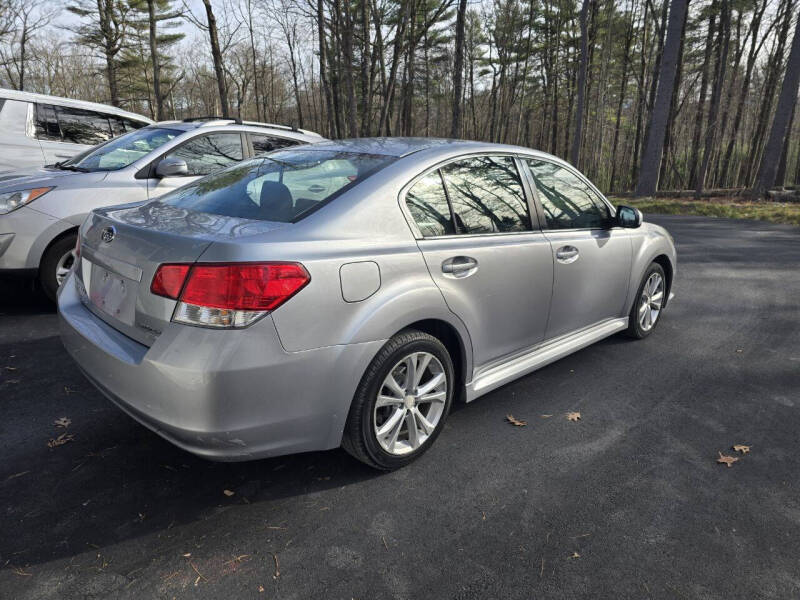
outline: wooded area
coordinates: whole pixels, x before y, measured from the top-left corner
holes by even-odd
[[[537,0],[201,0],[0,0],[0,86],[108,103],[160,119],[214,114],[295,125],[335,138],[382,135],[448,136],[519,144],[547,151],[570,160],[607,192],[633,191],[644,196],[659,190],[693,189],[698,197],[708,188],[749,188],[758,196],[771,187],[800,184],[800,116],[795,120],[800,72],[800,0]]]

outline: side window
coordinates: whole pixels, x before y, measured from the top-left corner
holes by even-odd
[[[255,134],[251,133],[249,134],[253,147],[255,156],[268,152],[286,147],[297,145],[297,141],[288,139],[262,134]]]
[[[37,139],[51,141],[62,141],[61,133],[54,106],[36,103],[35,106],[35,127]]]
[[[189,176],[197,176],[206,175],[242,160],[243,156],[240,133],[212,133],[211,134],[199,136],[185,143],[167,155],[167,157],[181,159],[186,162]]]
[[[418,181],[406,194],[406,204],[422,235],[426,237],[446,235],[455,233],[447,198],[440,172],[437,170],[428,174]]]
[[[527,160],[545,213],[547,227],[551,229],[592,228],[602,228],[608,226],[610,215],[608,207],[589,186],[569,170],[556,164],[545,161]]]
[[[110,126],[107,117],[99,113],[67,107],[57,107],[58,120],[63,137],[63,141],[80,144],[95,145],[112,138]]]
[[[505,156],[482,156],[458,161],[444,166],[442,171],[454,214],[457,232],[470,234],[525,231],[531,229],[531,222],[527,203],[519,175],[513,158]]]

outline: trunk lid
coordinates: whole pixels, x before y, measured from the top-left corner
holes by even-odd
[[[263,221],[255,221],[182,209],[156,201],[142,205],[114,207],[94,211],[82,228],[80,262],[77,269],[82,301],[94,314],[113,327],[141,343],[150,346],[171,320],[176,301],[152,294],[149,288],[158,266],[165,263],[195,263],[212,242],[233,242],[238,238],[262,234],[286,224]]]

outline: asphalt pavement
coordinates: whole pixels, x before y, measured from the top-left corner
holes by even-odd
[[[60,344],[53,307],[21,283],[0,281],[0,598],[282,598],[286,599],[773,598],[800,598],[800,228],[756,222],[682,217],[653,217],[673,233],[680,253],[674,298],[653,335],[639,342],[616,335],[453,411],[435,446],[412,466],[387,475],[371,471],[340,450],[234,464],[211,463],[178,450],[110,405],[78,372]],[[739,458],[730,468],[716,462],[720,452]],[[525,428],[506,423],[506,414],[528,421]],[[735,443],[751,446],[748,454],[733,451]],[[577,423],[565,418],[570,410],[582,413]],[[67,428],[53,423],[66,416]]]

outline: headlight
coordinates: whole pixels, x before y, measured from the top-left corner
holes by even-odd
[[[25,190],[21,190],[0,194],[0,214],[5,214],[29,203],[39,197],[54,189],[53,187],[42,187]]]

